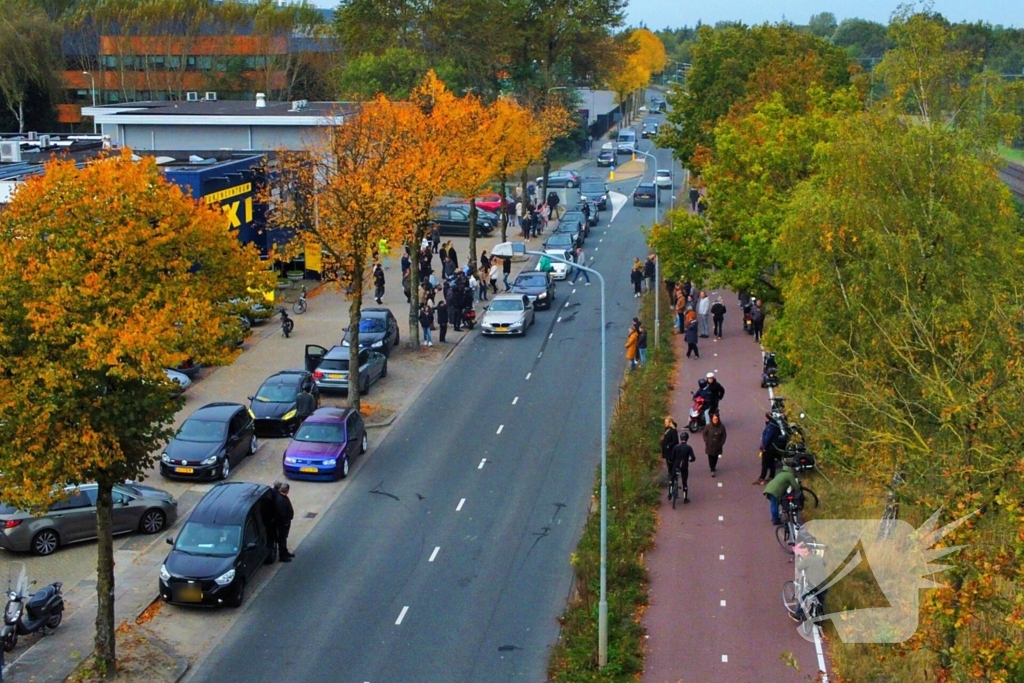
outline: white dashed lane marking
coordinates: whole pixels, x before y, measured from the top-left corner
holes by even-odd
[[[456,512],[461,511],[466,500],[465,498],[462,498],[458,504],[456,508]]]
[[[401,611],[394,625],[400,625],[404,619],[409,609],[409,606],[404,606]]]
[[[500,435],[502,433],[504,424],[500,425],[499,426],[496,433],[496,434]]]
[[[480,463],[478,467],[478,470],[483,469],[484,466],[487,460],[486,458],[483,458]]]
[[[519,399],[519,397],[517,396],[513,398],[512,405],[516,405]]]
[[[440,546],[436,546],[433,550],[428,560],[428,562],[434,562],[440,550]]]
[[[529,380],[532,374],[533,373],[527,373],[525,380]]]

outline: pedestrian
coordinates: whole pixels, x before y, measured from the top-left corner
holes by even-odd
[[[375,300],[378,305],[382,303],[382,298],[385,292],[385,277],[384,270],[380,263],[375,263],[373,270],[373,279],[375,291]]]
[[[641,324],[637,326],[638,337],[637,346],[639,358],[639,363],[642,368],[646,363],[647,339],[648,334],[646,328]]]
[[[751,483],[755,485],[762,485],[776,476],[776,442],[781,435],[778,427],[770,413],[765,413],[765,426],[761,438],[759,454],[761,465],[759,478]]]
[[[287,482],[274,482],[273,488],[275,492],[274,497],[274,504],[276,515],[276,535],[278,547],[278,558],[280,562],[290,562],[295,555],[287,550],[287,540],[290,530],[291,523],[294,517],[294,509],[289,498],[290,486]]]
[[[302,390],[296,399],[296,414],[297,420],[300,425],[303,421],[317,409],[317,399],[311,393],[311,387],[308,383],[302,386]]]
[[[665,288],[670,301],[670,305],[674,307],[677,301],[677,282],[671,279],[667,278],[664,281]]]
[[[489,263],[486,268],[482,268],[475,274],[478,276],[479,292],[479,299],[481,302],[488,301],[488,285],[490,266]]]
[[[710,470],[712,478],[716,476],[716,468],[718,461],[722,454],[723,448],[726,442],[727,434],[725,427],[722,423],[718,412],[711,413],[711,422],[707,425],[703,431],[703,437]]]
[[[724,316],[727,311],[721,296],[717,296],[715,302],[711,307],[711,312],[713,324],[713,333],[718,338],[722,338],[722,331],[724,319]]]
[[[686,298],[683,296],[681,287],[677,285],[678,295],[675,304],[676,319],[674,324],[676,333],[681,334],[685,331],[685,326]]]
[[[524,218],[524,204],[521,198],[518,198],[515,207],[515,213],[517,221],[518,227],[523,230]],[[525,237],[525,230],[524,235]]]
[[[688,445],[689,434],[685,431],[679,433],[679,443],[673,448],[672,455],[672,463],[675,469],[679,473],[680,479],[680,486],[683,496],[683,503],[687,504],[690,502],[688,498],[688,471],[689,463],[695,461],[696,457],[692,447]]]
[[[638,332],[635,326],[631,326],[627,340],[625,344],[626,352],[626,357],[630,362],[630,371],[635,370],[638,356]]]
[[[696,307],[700,325],[700,338],[708,338],[710,334],[710,299],[705,291],[701,291],[697,303]]]
[[[390,257],[390,250],[388,244],[388,240],[385,238],[381,238],[378,242],[378,253],[385,270],[389,269]]]
[[[455,265],[449,258],[446,252],[442,250],[441,254],[442,274],[445,279],[451,278],[455,272]]]
[[[756,300],[751,312],[751,320],[753,328],[755,341],[760,342],[763,334],[764,318],[764,313],[761,300]]]
[[[471,294],[471,301],[477,301],[482,300],[480,297],[482,288],[479,286],[479,282],[475,276],[476,273],[470,272],[468,280],[469,286],[469,290]]]
[[[547,205],[550,209],[552,218],[559,219],[561,214],[560,214],[558,209],[560,201],[559,195],[552,189],[547,196]]]
[[[504,292],[509,292],[511,288],[508,280],[511,270],[512,261],[510,257],[505,257],[507,258],[503,258],[502,270],[503,276],[503,283],[505,288]]]
[[[695,318],[686,324],[685,333],[685,340],[687,344],[687,350],[686,357],[690,358],[692,352],[699,360],[698,339],[698,324]]]
[[[461,323],[462,319],[461,310],[461,295],[460,286],[452,288],[451,297],[448,304],[448,317],[454,331],[461,332]]]
[[[788,465],[784,465],[781,472],[767,483],[763,492],[769,502],[772,524],[779,527],[782,523],[779,512],[779,504],[781,497],[791,489],[794,491],[800,491],[800,484],[796,477],[792,468]]]
[[[424,344],[429,347],[433,345],[432,340],[431,331],[434,324],[434,316],[430,305],[425,303],[421,308],[421,311],[419,315],[419,321],[423,331]]]
[[[696,212],[697,210],[697,204],[700,197],[700,191],[695,187],[691,187],[689,191],[689,198],[691,211]]]
[[[670,478],[672,474],[671,466],[672,456],[672,450],[679,442],[678,424],[672,418],[667,416],[664,421],[665,430],[661,439],[661,451],[663,459],[665,460],[667,472]]]
[[[411,260],[409,254],[409,250],[407,246],[403,252],[401,259],[401,268],[403,277],[411,271]]]
[[[439,225],[435,222],[430,225],[430,237],[432,253],[438,253],[440,244],[440,236]]]
[[[449,322],[448,315],[448,309],[447,305],[443,304],[438,306],[436,312],[436,319],[439,332],[439,343],[446,343],[446,334]]]
[[[641,289],[643,280],[642,265],[637,261],[630,273],[630,280],[633,286],[634,293],[634,297],[637,298],[641,296]]]
[[[655,270],[655,254],[650,254],[644,263],[643,268],[643,275],[646,285],[646,291],[650,292],[654,291]]]
[[[497,286],[497,282],[500,275],[500,271],[499,266],[495,259],[492,259],[490,267],[487,276],[490,284],[491,292],[495,295],[498,291]]]
[[[480,272],[484,274],[488,272],[491,264],[490,262],[490,258],[487,254],[487,250],[483,250],[480,256]]]
[[[404,272],[402,278],[402,282],[403,290],[407,300],[407,304],[411,302],[411,269]]]
[[[590,281],[589,274],[586,270],[576,267],[571,284],[575,284],[576,280],[582,275],[586,280],[586,286],[590,286],[591,282]],[[582,246],[577,246],[574,252],[574,260],[577,265],[585,265],[585,253]]]
[[[713,413],[718,412],[720,407],[720,401],[724,398],[725,392],[724,386],[718,381],[713,372],[708,372],[706,378],[708,383],[709,411]]]
[[[458,269],[458,259],[456,251],[451,241],[449,241],[448,258],[453,263],[455,268]]]

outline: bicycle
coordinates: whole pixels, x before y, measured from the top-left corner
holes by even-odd
[[[303,284],[299,298],[293,305],[292,309],[295,314],[300,315],[306,312],[307,308],[307,288]]]
[[[803,525],[800,516],[800,512],[806,505],[808,500],[813,500],[813,507],[818,508],[819,501],[815,492],[801,484],[799,493],[791,491],[787,492],[780,501],[780,512],[784,518],[783,524],[776,528],[776,539],[780,546],[789,554],[793,554],[793,547],[796,543]]]
[[[795,580],[786,581],[782,590],[783,604],[792,619],[800,624],[800,630],[806,636],[810,635],[818,620],[824,613],[824,606],[816,585],[810,586],[806,574],[806,562],[798,561],[795,571]],[[801,541],[796,547],[800,558],[807,558],[812,554],[819,558],[823,557],[825,548],[823,544],[810,541]]]
[[[675,509],[679,493],[678,473],[674,468],[670,476],[669,492],[669,498],[672,504],[672,508]]]

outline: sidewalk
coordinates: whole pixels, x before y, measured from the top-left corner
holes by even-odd
[[[723,340],[700,339],[700,359],[687,359],[681,334],[674,337],[679,360],[671,403],[671,414],[684,430],[697,380],[713,370],[726,391],[720,410],[729,436],[715,478],[711,478],[700,432],[689,437],[698,458],[689,469],[690,504],[672,509],[663,494],[654,548],[645,558],[650,571],[650,605],[642,619],[648,635],[646,664],[643,679],[647,683],[717,683],[721,681],[800,683],[815,679],[819,666],[814,646],[801,638],[781,602],[782,586],[794,574],[790,557],[777,544],[762,487],[750,485],[759,475],[758,444],[769,404],[766,390],[760,388],[761,348],[742,328],[742,315],[735,295],[725,290],[712,294],[712,300],[720,293],[727,308]]]
[[[326,287],[310,294],[308,313],[294,316],[295,329],[289,340],[282,337],[277,316],[255,329],[240,355],[231,365],[211,370],[186,393],[186,405],[175,418],[176,426],[201,405],[215,401],[234,401],[247,404],[248,398],[266,377],[281,369],[303,367],[304,346],[309,343],[331,346],[339,343],[348,324],[348,299],[335,288]],[[62,682],[82,659],[92,654],[95,629],[95,545],[88,565],[65,569],[69,576],[57,575],[52,578],[64,581],[67,608],[63,622],[52,637],[23,637],[15,650],[7,655],[3,681]],[[352,465],[354,475],[397,418],[414,402],[461,340],[477,332],[448,332],[449,343],[413,351],[409,349],[408,306],[402,291],[399,258],[392,255],[383,305],[392,309],[400,325],[401,346],[391,350],[388,378],[373,385],[363,404],[374,404],[375,414],[367,418],[371,440],[370,452]],[[175,526],[156,536],[138,535],[115,539],[115,624],[132,623],[157,599],[157,576],[168,550],[163,538],[173,535],[211,485],[164,480],[152,469],[146,483],[170,491],[179,501],[179,518]],[[146,626],[186,663],[197,664],[209,652],[241,611],[188,610],[163,606]],[[298,547],[338,496],[343,495],[353,477],[333,484],[292,482],[292,497],[296,513],[289,539],[293,548]],[[281,478],[281,457],[289,439],[261,439],[257,453],[234,471],[230,479],[270,484]],[[249,586],[247,600],[251,600],[282,565],[275,565],[257,572],[255,584]],[[462,264],[468,256],[468,238],[451,238]],[[477,239],[477,251],[491,251],[501,235]],[[27,561],[30,578],[36,578],[32,562],[46,559],[4,555],[4,560]],[[514,262],[512,277],[533,263],[531,259]],[[345,396],[324,396],[324,405],[343,405]],[[363,306],[375,305],[369,288]],[[290,290],[288,308],[299,292]]]

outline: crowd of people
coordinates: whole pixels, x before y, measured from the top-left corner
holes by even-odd
[[[681,429],[672,417],[665,417],[664,430],[661,440],[661,450],[670,481],[678,477],[684,504],[689,502],[688,487],[689,465],[697,459],[694,450],[689,444],[689,433],[685,428]],[[711,477],[717,477],[716,469],[727,439],[727,430],[721,419],[719,410],[720,402],[725,394],[725,389],[711,371],[702,382],[700,391],[705,392],[706,399],[705,404],[708,408],[709,418],[701,433]]]

